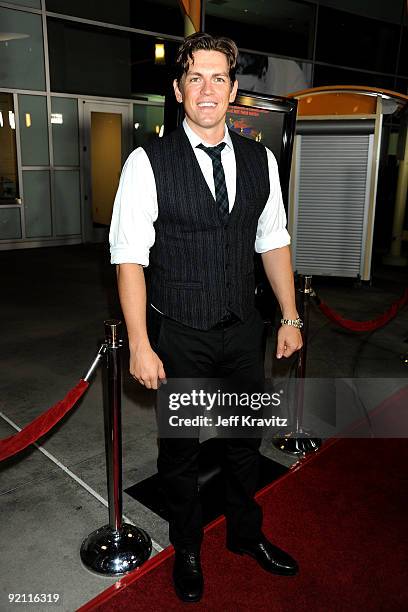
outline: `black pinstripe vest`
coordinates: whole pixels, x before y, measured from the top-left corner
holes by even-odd
[[[216,324],[228,310],[244,321],[251,312],[254,304],[254,288],[255,284],[253,264],[254,247],[258,219],[267,201],[269,193],[269,181],[267,155],[263,145],[230,132],[235,154],[237,171],[236,198],[227,226],[223,226],[218,213],[217,206],[205,180],[184,129],[181,127],[163,138],[153,141],[144,147],[152,166],[156,184],[159,214],[155,224],[156,238],[150,253],[149,300],[166,315],[184,324],[198,329],[207,330]]]

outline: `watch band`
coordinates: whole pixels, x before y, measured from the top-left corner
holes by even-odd
[[[299,329],[301,329],[303,326],[303,322],[299,316],[297,319],[288,319],[282,318],[280,322],[282,326],[283,325],[287,325],[295,327]]]

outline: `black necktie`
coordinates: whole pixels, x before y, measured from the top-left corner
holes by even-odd
[[[229,213],[229,204],[224,171],[221,160],[221,153],[226,143],[223,142],[213,147],[205,147],[202,143],[197,146],[206,152],[212,160],[213,170],[213,174],[215,189],[215,197],[218,207],[220,216],[224,224],[228,223]]]

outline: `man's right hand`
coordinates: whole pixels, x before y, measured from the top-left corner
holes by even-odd
[[[166,376],[163,364],[159,357],[152,349],[150,345],[146,345],[130,351],[130,374],[142,385],[149,389],[158,389],[161,383],[166,382]]]

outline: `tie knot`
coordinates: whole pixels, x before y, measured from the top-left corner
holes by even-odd
[[[225,142],[221,142],[221,143],[215,146],[211,147],[207,147],[202,144],[202,143],[198,145],[198,147],[207,153],[211,159],[219,159],[219,161],[221,157],[221,153],[224,148],[226,144]]]

